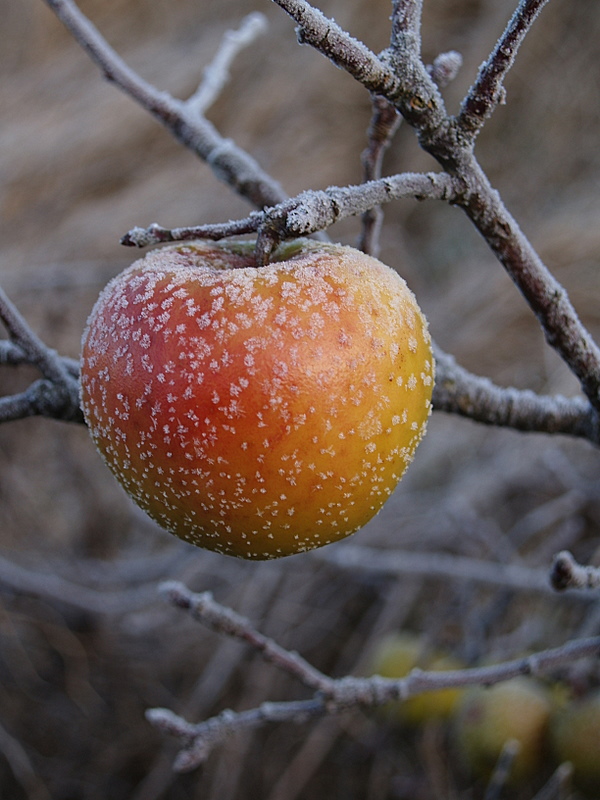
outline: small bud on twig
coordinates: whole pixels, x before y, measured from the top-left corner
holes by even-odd
[[[563,591],[570,588],[579,589],[600,589],[600,568],[578,564],[570,552],[566,551],[562,551],[555,556],[550,576],[551,585],[557,591]]]

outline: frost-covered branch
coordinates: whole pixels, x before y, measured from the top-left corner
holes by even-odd
[[[433,397],[434,410],[458,414],[488,425],[508,427],[518,430],[565,434],[585,439],[600,444],[600,434],[597,415],[591,406],[584,398],[540,395],[532,391],[499,387],[487,378],[475,375],[458,365],[453,357],[435,347],[437,374]]]
[[[123,244],[142,247],[163,242],[202,238],[217,239],[253,232],[258,232],[257,260],[266,260],[271,249],[281,240],[305,236],[324,230],[336,222],[350,216],[358,216],[375,207],[401,198],[432,199],[452,199],[454,191],[452,178],[444,173],[404,173],[364,184],[344,187],[330,187],[321,191],[308,191],[261,212],[253,212],[248,218],[219,225],[211,225],[172,229],[168,229],[155,224],[146,229],[136,228],[128,232],[122,239]]]
[[[229,78],[229,72],[233,62],[242,49],[253,43],[257,37],[267,29],[267,19],[262,13],[252,12],[246,16],[237,30],[230,30],[226,32],[216,55],[211,63],[205,68],[202,80],[198,88],[188,100],[187,105],[190,111],[201,118],[221,93]]]
[[[127,232],[121,239],[122,245],[142,248],[166,242],[185,241],[200,239],[217,241],[226,238],[239,235],[254,233],[258,230],[264,215],[259,212],[254,212],[242,220],[235,220],[220,224],[210,224],[169,229],[155,223],[146,228],[136,227]]]
[[[400,85],[393,71],[363,43],[353,37],[345,31],[333,20],[328,18],[319,10],[304,0],[274,0],[274,2],[290,15],[297,24],[296,33],[300,44],[309,44],[317,49],[337,66],[345,70],[374,94],[386,94],[395,90]]]
[[[448,116],[439,89],[444,73],[453,74],[460,59],[449,53],[437,65],[427,68],[420,56],[421,0],[394,0],[390,48],[378,56],[305,0],[273,0],[296,21],[299,40],[310,45],[362,83],[373,94],[380,109],[386,108],[387,132],[377,145],[371,136],[369,172],[376,176],[379,159],[395,123],[390,109],[394,108],[414,127],[422,147],[440,163],[446,174],[437,175],[424,190],[411,184],[415,176],[403,175],[369,181],[361,186],[306,193],[286,202],[281,189],[249,156],[219,134],[197,110],[204,109],[224,80],[230,58],[239,47],[223,46],[213,65],[221,60],[214,79],[206,79],[189,101],[180,101],[146,83],[126,65],[70,0],[46,0],[108,77],[164,123],[177,138],[204,158],[222,178],[266,212],[227,225],[169,230],[155,225],[148,229],[136,228],[123,238],[125,243],[140,245],[200,236],[209,238],[257,232],[257,261],[264,264],[279,239],[312,234],[351,214],[368,214],[362,245],[373,250],[376,240],[377,206],[399,197],[438,197],[463,209],[511,276],[539,320],[549,344],[555,348],[579,380],[594,412],[577,401],[550,400],[508,390],[493,392],[492,387],[447,367],[454,374],[437,393],[437,405],[494,424],[511,425],[523,430],[561,430],[598,441],[600,401],[600,350],[581,322],[563,287],[554,279],[490,183],[473,154],[474,138],[501,98],[504,77],[512,65],[519,47],[545,0],[523,0],[465,98],[459,118]]]
[[[230,140],[223,137],[207,119],[198,113],[197,95],[193,95],[188,101],[178,100],[166,92],[157,89],[134,72],[108,43],[72,0],[45,0],[106,77],[167,127],[175,138],[195,153],[210,166],[217,177],[231,186],[242,196],[258,207],[275,205],[286,197],[280,185],[269,176],[253,158]],[[214,100],[214,85],[209,99],[207,90],[201,89],[201,103]]]
[[[548,343],[555,349],[578,379],[596,413],[600,410],[600,349],[581,321],[565,289],[552,275],[501,200],[473,156],[469,156],[465,162],[462,172],[470,188],[464,197],[458,201],[503,265],[537,317]]]
[[[2,289],[0,287],[0,318],[9,335],[9,340],[3,340],[0,350],[0,362],[12,365],[27,364],[34,366],[41,372],[43,379],[35,382],[24,392],[17,395],[0,398],[0,422],[19,419],[35,415],[48,416],[66,421],[77,422],[83,421],[79,405],[79,393],[77,377],[72,360],[64,359],[41,341]]]
[[[275,642],[254,629],[250,622],[232,610],[216,602],[210,592],[199,594],[191,592],[181,582],[169,581],[161,585],[161,590],[174,606],[188,611],[192,617],[218,632],[240,639],[259,651],[264,659],[299,679],[306,685],[318,691],[327,691],[332,680],[313,667],[296,653],[290,653]]]
[[[150,604],[155,596],[155,584],[149,582],[144,586],[120,590],[108,589],[96,589],[68,579],[56,573],[52,565],[43,571],[37,564],[35,568],[18,562],[4,554],[0,554],[0,586],[21,594],[36,596],[60,605],[67,605],[84,612],[105,616],[116,616],[126,614]],[[69,565],[73,570],[73,562]]]
[[[231,735],[245,729],[261,727],[270,722],[300,723],[327,714],[337,714],[356,708],[372,708],[393,700],[405,699],[433,690],[495,684],[518,676],[543,674],[576,660],[600,653],[600,637],[569,641],[563,646],[490,666],[444,671],[423,671],[415,668],[407,677],[400,679],[383,678],[376,675],[368,678],[347,676],[339,679],[330,678],[317,670],[297,654],[286,650],[271,639],[258,632],[250,622],[231,610],[217,603],[210,594],[193,594],[182,583],[170,582],[163,589],[175,606],[187,610],[196,619],[220,633],[241,639],[249,644],[266,660],[293,675],[306,687],[316,692],[309,699],[289,702],[266,702],[256,708],[238,712],[226,710],[217,716],[196,724],[191,723],[168,709],[154,708],[147,711],[147,718],[157,728],[180,739],[183,746],[173,766],[179,771],[189,771],[203,763],[214,748]]]
[[[487,60],[482,64],[475,82],[464,99],[458,119],[459,127],[474,139],[480,131],[497,106],[504,101],[505,93],[503,82],[508,72],[513,65],[519,48],[539,13],[548,0],[522,0],[509,22],[503,34],[496,44]]]

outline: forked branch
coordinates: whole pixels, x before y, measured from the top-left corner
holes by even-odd
[[[600,637],[574,640],[560,647],[543,651],[533,655],[489,666],[445,671],[424,671],[416,669],[403,679],[383,678],[379,676],[331,678],[316,670],[298,654],[287,651],[271,639],[258,632],[250,622],[214,600],[210,594],[194,594],[179,582],[170,582],[162,588],[175,607],[187,610],[196,619],[216,631],[245,641],[266,660],[292,675],[315,694],[309,699],[289,702],[266,702],[255,708],[240,712],[226,710],[217,716],[196,724],[187,721],[169,709],[155,708],[147,712],[148,720],[159,729],[181,740],[182,748],[176,759],[174,769],[182,772],[194,769],[204,762],[213,749],[233,734],[245,729],[261,727],[270,722],[302,723],[319,716],[342,713],[355,708],[373,708],[392,700],[405,699],[433,690],[495,684],[518,676],[543,674],[581,658],[600,653]]]
[[[210,165],[216,176],[227,183],[250,202],[260,208],[277,204],[286,197],[280,185],[268,175],[250,155],[235,145],[232,141],[221,136],[214,126],[198,111],[198,94],[193,94],[189,101],[178,100],[166,92],[160,91],[147,82],[131,69],[108,43],[72,0],[45,0],[106,77],[168,128],[174,137]]]
[[[9,335],[9,339],[0,341],[0,365],[4,363],[12,365],[28,364],[37,368],[42,373],[42,379],[35,382],[25,391],[19,394],[0,398],[0,422],[16,420],[35,415],[40,415],[72,422],[82,422],[83,418],[79,408],[78,367],[71,359],[64,359],[46,345],[34,332],[4,291],[0,287],[0,321],[4,323]]]

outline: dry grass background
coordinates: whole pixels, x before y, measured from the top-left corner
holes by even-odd
[[[20,591],[0,577],[0,796],[12,800],[214,800],[334,800],[476,800],[483,791],[457,768],[450,732],[435,725],[414,732],[394,731],[359,712],[302,726],[276,726],[234,738],[195,773],[175,777],[170,768],[175,746],[152,730],[143,717],[147,706],[168,706],[195,721],[227,707],[247,709],[266,699],[303,698],[305,691],[243,647],[199,627],[156,597],[159,580],[179,577],[253,619],[260,629],[336,676],[358,671],[380,633],[406,625],[472,663],[484,655],[499,659],[600,631],[599,605],[454,581],[340,568],[308,554],[273,563],[248,564],[192,549],[168,537],[136,512],[103,466],[83,428],[34,418],[0,429],[0,555],[27,568],[29,577]],[[156,221],[170,226],[223,220],[245,214],[248,208],[150,118],[106,83],[40,0],[0,0],[3,24],[0,51],[0,281],[39,334],[64,355],[77,356],[84,322],[100,289],[133,255],[117,242],[131,226]],[[368,99],[359,86],[308,48],[297,47],[290,19],[267,0],[82,0],[81,5],[133,67],[157,85],[182,96],[191,91],[225,31],[251,10],[264,11],[270,22],[268,35],[238,58],[231,83],[209,115],[223,133],[251,151],[290,193],[360,180],[359,158],[369,117]],[[583,442],[485,429],[460,419],[437,415],[408,475],[382,512],[352,542],[384,548],[447,552],[547,569],[552,553],[569,546],[583,560],[597,557],[600,506],[597,452]],[[600,33],[600,5],[583,0],[552,0],[523,48],[508,85],[508,99],[480,138],[479,155],[510,208],[570,293],[586,323],[599,334],[600,174],[597,44]],[[568,372],[545,346],[535,323],[509,280],[458,211],[439,205],[404,202],[387,209],[382,258],[401,272],[418,295],[438,343],[468,367],[506,384],[568,394],[577,390]],[[446,95],[452,111],[513,10],[513,0],[426,0],[423,50],[430,59],[443,50],[461,50],[465,65]],[[389,0],[321,0],[319,7],[376,50],[387,45]],[[387,171],[433,167],[404,128],[386,162]],[[1,371],[2,393],[27,385],[29,371]],[[74,596],[50,590],[52,573],[80,587]],[[355,241],[358,224],[351,220],[331,233],[347,243]],[[514,797],[531,798],[550,774],[551,766]],[[596,663],[576,667],[586,681],[600,682]]]

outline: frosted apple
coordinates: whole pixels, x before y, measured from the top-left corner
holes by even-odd
[[[382,507],[412,459],[430,415],[434,368],[426,322],[405,282],[390,267],[351,248],[298,239],[279,248],[270,264],[257,268],[251,243],[192,243],[153,250],[110,282],[97,301],[84,334],[81,364],[81,403],[92,437],[110,469],[138,505],[165,529],[196,545],[247,559],[266,559],[293,554],[333,542],[359,529]]]

